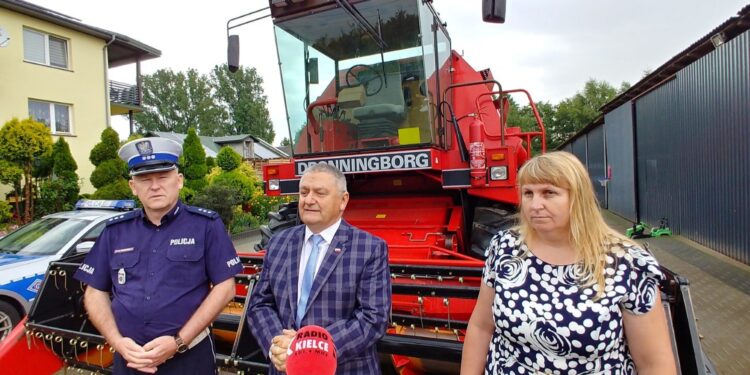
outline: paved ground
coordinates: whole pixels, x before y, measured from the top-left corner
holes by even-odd
[[[703,246],[679,236],[652,238],[638,241],[646,241],[659,262],[674,272],[688,278],[699,332],[703,338],[702,343],[704,350],[715,365],[719,375],[750,375],[750,309],[750,266],[740,263]],[[609,224],[623,233],[631,223],[605,210],[605,218]]]
[[[238,253],[245,253],[254,251],[254,245],[260,242],[261,236],[259,230],[255,229],[232,236],[232,241]]]

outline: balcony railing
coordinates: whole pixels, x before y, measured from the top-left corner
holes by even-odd
[[[110,97],[110,101],[116,103],[133,106],[140,106],[141,104],[138,88],[136,85],[132,85],[115,81],[109,81]]]

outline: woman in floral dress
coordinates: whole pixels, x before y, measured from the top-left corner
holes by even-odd
[[[470,319],[464,344],[461,374],[542,374],[587,375],[676,374],[676,369],[658,285],[662,276],[657,262],[653,256],[607,226],[598,207],[589,175],[575,156],[565,152],[554,152],[532,158],[518,173],[521,197],[519,226],[511,230],[502,231],[495,236],[486,252],[487,259],[478,301]]]

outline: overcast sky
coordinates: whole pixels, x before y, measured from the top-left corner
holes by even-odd
[[[557,102],[576,93],[589,78],[604,80],[616,86],[625,81],[635,84],[645,71],[655,69],[739,11],[749,0],[507,0],[506,24],[488,24],[481,22],[481,0],[437,0],[432,3],[448,26],[453,49],[461,53],[475,69],[491,68],[495,77],[506,88],[527,88],[536,100]],[[150,74],[162,67],[177,71],[193,68],[207,74],[212,67],[226,62],[226,23],[229,19],[266,6],[266,0],[214,0],[206,2],[183,2],[148,0],[130,0],[125,2],[78,0],[29,0],[34,3],[79,19],[84,23],[121,33],[162,51],[162,57],[142,62],[142,74]],[[241,36],[241,64],[256,68],[263,78],[271,116],[276,133],[275,145],[288,134],[271,22],[270,18],[233,30]],[[110,79],[131,83],[135,82],[135,64],[110,70]],[[117,119],[112,123],[124,139],[127,135],[127,122]]]

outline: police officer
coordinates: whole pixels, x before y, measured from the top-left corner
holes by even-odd
[[[163,138],[143,138],[124,144],[117,154],[128,163],[131,177],[128,185],[143,204],[143,210],[134,210],[111,219],[74,277],[88,285],[84,300],[89,319],[115,350],[114,374],[123,374],[143,372],[165,374],[215,374],[213,346],[207,327],[233,297],[235,291],[234,276],[243,268],[218,214],[212,211],[183,204],[179,199],[179,192],[183,185],[183,176],[177,171],[176,164],[182,151],[179,143]]]

